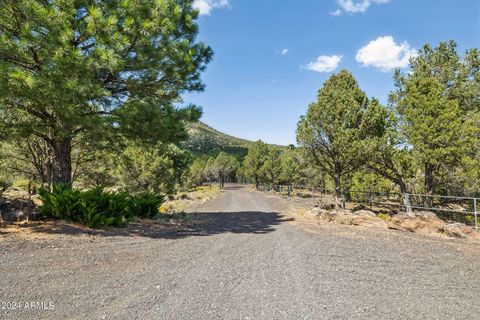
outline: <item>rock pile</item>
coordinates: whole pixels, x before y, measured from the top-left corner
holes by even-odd
[[[388,228],[386,221],[382,219],[377,217],[373,212],[366,210],[361,210],[353,212],[348,210],[338,210],[337,212],[334,210],[325,210],[317,209],[318,213],[317,215],[322,221],[338,223],[338,224],[351,225],[380,228],[384,230]]]
[[[427,235],[445,235],[450,237],[465,238],[473,238],[479,236],[473,227],[458,223],[447,223],[441,219],[434,213],[426,211],[418,212],[409,215],[405,214],[397,214],[388,219],[379,218],[374,212],[367,210],[349,211],[351,210],[329,210],[317,207],[311,212],[321,220],[321,221],[346,225],[351,225],[369,227],[381,229],[390,229],[407,231]]]

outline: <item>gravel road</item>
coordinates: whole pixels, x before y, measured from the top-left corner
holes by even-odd
[[[422,237],[395,231],[373,231],[361,228],[305,226],[280,213],[286,209],[286,203],[277,198],[252,191],[248,187],[230,186],[219,197],[196,209],[200,221],[187,227],[173,231],[117,234],[56,234],[40,239],[27,240],[11,235],[0,235],[0,300],[5,308],[8,302],[43,302],[46,307],[53,303],[54,310],[24,309],[0,310],[0,319],[480,319],[480,254],[478,247],[458,241]]]

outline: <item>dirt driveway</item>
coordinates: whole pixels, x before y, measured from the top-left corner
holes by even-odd
[[[248,187],[230,186],[217,198],[198,208],[197,220],[188,226],[171,229],[134,225],[118,232],[94,232],[76,229],[44,230],[40,228],[33,230],[35,237],[28,238],[9,233],[0,235],[0,306],[0,319],[297,319],[480,319],[480,254],[478,247],[459,241],[426,238],[401,232],[372,231],[360,228],[303,226],[281,213],[287,208],[283,200],[252,191]],[[23,305],[21,309],[12,310],[13,302]],[[34,308],[25,308],[25,302],[35,302]]]

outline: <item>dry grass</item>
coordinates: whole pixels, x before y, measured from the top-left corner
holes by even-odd
[[[216,186],[199,186],[188,192],[182,192],[176,195],[174,199],[165,202],[160,208],[160,213],[172,213],[185,212],[190,210],[193,206],[204,203],[216,197],[220,192],[219,188]]]

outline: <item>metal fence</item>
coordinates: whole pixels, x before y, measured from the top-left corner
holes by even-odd
[[[349,190],[342,193],[340,200],[341,206],[345,208],[347,203],[354,204],[361,204],[366,206],[373,210],[388,210],[408,212],[417,211],[432,211],[444,219],[463,223],[474,226],[478,232],[479,223],[478,218],[479,212],[480,198],[417,194],[384,192]],[[302,201],[307,204],[313,206],[317,205],[319,201],[328,199],[333,201],[334,191],[324,188],[315,188],[303,186],[280,185],[263,184],[259,186],[260,191],[273,192],[290,200],[294,199]]]

